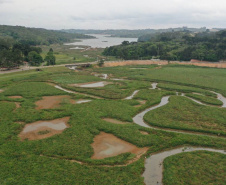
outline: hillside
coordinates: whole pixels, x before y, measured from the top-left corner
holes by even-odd
[[[31,45],[47,45],[57,43],[69,42],[73,39],[89,38],[93,38],[91,36],[83,35],[84,34],[71,33],[67,33],[39,28],[28,28],[20,26],[12,26],[0,25],[0,38],[7,38],[11,39]]]

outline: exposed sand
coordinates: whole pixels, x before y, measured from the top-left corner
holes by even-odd
[[[8,98],[15,99],[24,98],[21,96],[8,96]]]
[[[139,148],[132,144],[122,140],[111,134],[107,134],[107,133],[102,132],[94,138],[94,142],[92,145],[92,146],[94,150],[94,154],[92,157],[92,159],[102,159],[110,157],[116,156],[123,153],[129,152],[140,156],[146,152],[147,152],[148,148]]]
[[[112,123],[117,124],[129,124],[131,123],[121,121],[119,120],[114,119],[110,118],[103,118],[102,120]]]
[[[75,103],[75,101],[70,99],[70,96],[66,95],[63,95],[59,96],[47,96],[41,97],[43,98],[35,103],[37,107],[36,108],[37,110],[44,109],[51,109],[60,107],[60,102],[61,104],[64,99],[68,99],[70,102],[71,103]]]
[[[19,136],[21,139],[22,140],[26,139],[31,140],[38,140],[50,137],[54,135],[62,133],[65,129],[69,127],[70,126],[66,123],[69,121],[70,117],[64,117],[66,118],[54,119],[56,120],[43,121],[39,121],[29,124],[26,125],[23,130],[19,135]]]

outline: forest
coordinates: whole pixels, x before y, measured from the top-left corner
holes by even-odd
[[[5,38],[11,39],[23,43],[31,45],[48,45],[58,43],[62,44],[63,43],[68,42],[74,39],[89,38],[94,38],[91,36],[74,33],[66,33],[52,30],[48,30],[39,28],[28,28],[20,26],[12,26],[0,25],[0,38],[4,37]]]
[[[222,30],[218,32],[210,32],[207,30],[206,32],[194,33],[187,31],[182,31],[174,32],[176,31],[160,33],[143,35],[138,40],[138,42],[134,42],[130,43],[125,40],[120,46],[114,46],[106,48],[103,53],[106,56],[115,56],[119,58],[127,60],[136,59],[158,59],[172,61],[190,61],[191,59],[195,59],[203,61],[211,61],[215,62],[226,59],[226,30]]]
[[[0,67],[8,69],[17,67],[23,64],[24,60],[33,66],[39,66],[45,60],[47,63],[47,65],[51,65],[55,64],[55,58],[51,49],[47,54],[47,56],[43,59],[41,55],[42,49],[38,46],[42,45],[46,45],[48,46],[55,43],[60,44],[71,41],[74,39],[87,38],[91,38],[93,37],[81,34],[69,33],[65,33],[57,31],[35,28],[28,28],[20,26],[10,26],[0,25]]]

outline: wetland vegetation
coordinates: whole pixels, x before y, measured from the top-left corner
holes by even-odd
[[[225,128],[226,108],[200,105],[185,97],[176,96],[176,92],[193,94],[193,92],[203,94],[193,98],[198,99],[203,102],[215,105],[219,104],[216,94],[210,92],[210,90],[226,95],[226,87],[225,83],[226,70],[195,67],[169,65],[159,68],[155,65],[145,66],[145,70],[130,66],[106,68],[98,68],[92,67],[76,72],[63,67],[55,67],[45,68],[41,71],[33,70],[9,74],[0,74],[0,100],[0,184],[143,184],[145,179],[141,176],[145,169],[144,165],[146,157],[158,152],[182,146],[188,146],[207,147],[219,149],[225,149]],[[208,183],[223,184],[225,175],[225,154],[219,154],[204,152],[198,153],[184,153],[168,158],[164,164],[164,184],[175,184],[172,182],[190,182],[190,176],[185,175],[189,169],[193,175],[201,173],[201,178],[194,181],[203,184]],[[100,139],[106,148],[102,150],[100,145],[99,150],[107,153],[114,148],[121,150],[120,140],[136,148],[148,148],[143,154],[139,154],[130,150],[100,159],[94,159],[94,150],[93,145],[96,137],[103,135],[110,135],[119,142],[120,146],[115,146],[110,143]],[[42,125],[36,133],[38,138],[34,140],[21,140],[19,136],[23,129],[33,123],[42,122],[50,122],[68,117],[67,128],[54,134],[53,130]],[[148,124],[152,124],[161,129],[157,130],[140,126],[133,122],[133,117],[145,109],[160,103],[161,99],[166,96],[170,96],[168,104],[145,114],[145,120]],[[56,106],[37,110],[37,103],[48,97],[62,97],[66,98],[59,100],[54,98],[50,101],[57,101]],[[109,82],[103,87],[96,87],[88,88],[71,86],[71,84],[98,82]],[[192,134],[186,134],[166,131],[167,128],[191,131]],[[212,174],[205,173],[206,168],[219,174],[214,179]],[[107,79],[98,78],[95,74],[109,74]],[[87,98],[92,101],[86,103],[76,104],[76,102]],[[73,92],[71,93],[55,88],[55,84]],[[203,159],[212,159],[200,168],[196,164],[203,164]],[[131,99],[124,99],[132,94],[136,90],[140,91]],[[150,89],[153,82],[158,82],[157,89]],[[186,164],[194,159],[194,166]],[[194,134],[197,131],[208,135]],[[125,124],[114,124],[115,120],[120,122]],[[115,78],[124,79],[119,81],[112,80]],[[20,103],[20,107],[16,108],[16,102]],[[16,100],[9,96],[17,96]],[[218,170],[216,164],[221,167]],[[211,137],[213,133],[216,137]]]

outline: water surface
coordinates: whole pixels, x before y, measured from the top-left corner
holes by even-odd
[[[94,39],[83,39],[78,42],[68,43],[64,44],[66,45],[79,46],[89,46],[93,48],[104,48],[116,45],[120,45],[123,41],[136,42],[137,42],[138,39],[136,38],[124,38],[114,37],[110,37],[110,35],[94,34],[88,34],[91,36],[97,37]],[[73,49],[75,49],[74,47]]]

